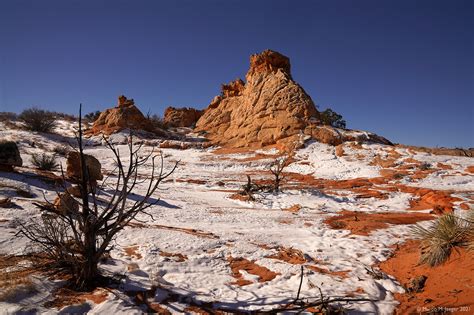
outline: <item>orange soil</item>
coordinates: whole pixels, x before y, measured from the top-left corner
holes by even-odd
[[[137,222],[129,222],[128,225],[129,226],[133,228],[154,228],[170,230],[176,231],[200,237],[207,238],[216,239],[220,237],[212,233],[199,230],[196,229],[186,228],[175,227],[162,225],[149,225]]]
[[[296,213],[300,211],[302,207],[301,206],[300,204],[296,204],[288,208],[282,209],[284,211],[293,212],[291,213]]]
[[[389,182],[397,173],[408,174],[406,171],[399,171],[388,169],[382,169],[380,174],[384,177],[368,178],[358,178],[338,181],[315,178],[310,174],[306,175],[295,173],[285,173],[287,182],[297,183],[289,187],[304,189],[305,188],[314,188],[319,189],[326,193],[333,193],[332,190],[348,190],[355,193],[359,193],[359,198],[365,198],[374,197],[384,199],[387,195],[378,191],[397,191],[411,194],[418,198],[410,202],[410,210],[425,210],[432,209],[435,213],[452,212],[454,208],[453,202],[462,201],[460,198],[450,196],[454,191],[435,190],[426,188],[413,187],[399,184],[390,184]],[[434,171],[432,170],[422,171],[418,170],[411,177],[422,177]]]
[[[247,280],[243,279],[242,274],[238,271],[243,270],[250,274],[259,276],[259,282],[265,282],[273,280],[279,274],[272,271],[265,267],[259,265],[252,261],[242,258],[234,258],[230,255],[227,260],[230,264],[230,267],[232,271],[232,275],[237,281],[230,284],[235,284],[241,286],[245,286],[254,282]]]
[[[453,251],[448,261],[440,266],[432,267],[425,265],[420,265],[419,260],[420,256],[419,241],[408,241],[397,249],[393,257],[386,261],[380,264],[381,270],[388,274],[392,275],[403,285],[409,284],[411,280],[418,276],[425,275],[427,278],[423,291],[419,293],[413,293],[395,294],[395,298],[401,303],[395,314],[427,314],[429,310],[434,310],[439,307],[453,308],[454,312],[447,311],[450,314],[471,314],[474,309],[474,255],[463,249]],[[458,307],[465,306],[471,308],[463,311]]]
[[[99,304],[103,302],[107,299],[109,292],[102,288],[98,288],[91,292],[78,292],[65,288],[58,288],[53,294],[55,300],[46,302],[44,306],[48,308],[54,308],[58,309],[62,308],[66,306],[77,304],[82,304],[87,301],[91,301],[95,304]]]
[[[297,249],[291,248],[279,247],[275,249],[277,249],[279,253],[275,254],[266,256],[266,258],[276,259],[279,260],[292,264],[302,264],[306,263],[307,260],[306,260],[302,251]]]
[[[294,222],[294,220],[290,218],[282,218],[275,220],[279,223],[284,224],[293,224]]]
[[[188,257],[187,256],[180,253],[173,253],[162,251],[161,251],[159,255],[165,257],[169,257],[176,258],[175,261],[180,262],[182,262],[188,259]]]
[[[137,245],[133,245],[135,246],[125,247],[124,250],[125,252],[128,256],[138,258],[136,259],[141,259],[142,257],[142,255],[138,252],[139,246]]]
[[[194,179],[176,179],[176,182],[183,182],[195,184],[203,185],[207,183],[208,182],[204,180]]]
[[[452,212],[454,208],[453,202],[462,201],[462,199],[455,197],[451,196],[452,191],[445,191],[435,190],[424,188],[420,188],[400,185],[396,185],[400,192],[410,193],[420,198],[410,201],[410,210],[423,210],[432,209],[435,213],[439,214],[445,212]]]
[[[440,162],[438,164],[437,162],[437,166],[439,169],[448,170],[452,170],[452,166],[447,164],[444,164]]]
[[[251,199],[249,195],[243,195],[239,193],[235,193],[231,195],[230,194],[229,198],[234,200],[245,201],[251,201]]]
[[[337,215],[330,217],[324,220],[324,222],[334,229],[343,229],[350,230],[352,234],[363,235],[369,235],[372,231],[380,229],[387,228],[390,224],[394,224],[398,225],[403,224],[412,224],[421,221],[434,219],[433,215],[421,213],[376,213],[356,212],[344,210]]]
[[[341,278],[347,278],[350,271],[349,270],[337,271],[331,271],[327,269],[323,268],[313,265],[306,265],[307,268],[311,270],[319,273],[328,275],[337,276]]]

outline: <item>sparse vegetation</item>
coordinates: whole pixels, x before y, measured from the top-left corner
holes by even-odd
[[[108,177],[99,185],[90,177],[83,148],[82,120],[80,114],[78,124],[78,149],[82,176],[77,181],[80,193],[80,202],[69,195],[65,195],[65,209],[60,209],[50,202],[43,204],[35,203],[43,212],[41,220],[33,221],[29,223],[20,223],[21,228],[17,234],[25,236],[35,245],[31,257],[42,256],[49,262],[43,266],[45,270],[57,273],[61,272],[72,277],[71,283],[76,289],[83,290],[94,288],[103,278],[98,268],[99,261],[112,249],[117,234],[134,219],[140,214],[151,215],[145,211],[160,200],[151,198],[161,182],[172,174],[177,166],[177,162],[167,173],[164,169],[164,158],[160,155],[154,155],[154,150],[144,156],[140,152],[141,145],[134,149],[133,140],[130,135],[128,160],[125,165],[118,149],[105,138],[104,140],[116,159],[117,165],[117,181],[112,185],[113,191],[109,191],[110,187],[106,186]],[[133,193],[136,186],[145,184],[146,188],[138,200],[128,200],[129,195]],[[138,171],[144,164],[151,164],[152,170],[148,177]]]
[[[152,116],[149,112],[146,117],[149,120],[153,127],[165,130],[169,129],[168,128],[164,122],[162,117],[158,115],[154,114]]]
[[[96,121],[99,117],[101,113],[101,111],[94,111],[96,112],[91,112],[85,115],[84,118],[86,122],[92,123]]]
[[[17,120],[18,117],[16,113],[10,112],[0,112],[0,122],[11,122]]]
[[[51,171],[57,168],[58,164],[55,155],[51,155],[46,153],[41,153],[43,154],[32,154],[31,159],[32,164],[37,168],[41,170]]]
[[[346,122],[341,115],[332,110],[332,109],[328,108],[320,113],[320,119],[321,123],[325,125],[329,125],[338,128],[346,128]]]
[[[432,165],[429,163],[425,162],[421,164],[419,168],[421,169],[419,170],[424,170],[422,171],[428,170],[432,168]]]
[[[21,294],[31,294],[38,291],[29,276],[35,271],[31,268],[20,265],[25,262],[21,258],[13,256],[8,256],[0,255],[0,301],[6,301],[4,302],[12,301]]]
[[[70,150],[67,146],[63,145],[61,146],[55,146],[53,150],[54,153],[61,156],[62,156],[66,157]]]
[[[461,218],[452,213],[447,213],[438,218],[436,221],[427,227],[416,225],[414,229],[415,234],[421,239],[422,253],[421,252],[420,262],[425,263],[431,266],[435,266],[444,263],[450,256],[452,249],[459,247],[466,247],[472,249],[474,242],[474,217],[473,210],[471,210],[466,218]]]
[[[32,131],[49,133],[53,132],[55,128],[57,123],[57,119],[55,114],[49,111],[46,111],[35,107],[25,110],[18,116],[19,120],[23,122],[26,129]]]
[[[274,176],[272,185],[270,187],[270,191],[275,192],[280,192],[281,188],[281,184],[285,177],[284,176],[283,172],[286,167],[291,163],[291,156],[288,155],[277,159],[270,165],[269,170],[273,175]]]

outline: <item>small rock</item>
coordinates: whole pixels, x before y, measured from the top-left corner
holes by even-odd
[[[14,166],[22,166],[22,159],[16,143],[12,141],[0,141],[0,170],[12,171]]]

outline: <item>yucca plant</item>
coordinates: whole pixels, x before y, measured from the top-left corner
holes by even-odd
[[[420,262],[425,263],[433,267],[443,263],[448,259],[453,248],[458,247],[466,247],[474,250],[474,215],[472,209],[465,218],[457,216],[452,213],[448,213],[441,216],[437,220],[426,227],[419,225],[414,226],[414,232],[421,240],[422,254],[421,252]]]

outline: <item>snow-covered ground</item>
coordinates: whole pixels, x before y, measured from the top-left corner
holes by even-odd
[[[372,299],[376,302],[360,302],[347,305],[354,313],[392,314],[397,304],[393,294],[404,289],[391,275],[381,279],[375,278],[366,270],[391,256],[392,246],[410,237],[410,225],[393,225],[374,231],[368,235],[356,235],[345,229],[332,229],[322,221],[342,210],[370,212],[394,212],[410,213],[410,200],[417,198],[410,193],[386,189],[387,198],[357,198],[357,193],[349,189],[330,188],[333,193],[314,188],[285,188],[280,194],[264,193],[256,196],[256,201],[242,201],[230,197],[246,182],[246,174],[257,174],[259,178],[272,178],[266,171],[274,158],[275,151],[262,151],[237,154],[213,154],[215,148],[178,150],[154,148],[146,144],[142,149],[144,153],[154,149],[162,152],[165,158],[165,167],[171,167],[174,161],[180,161],[178,169],[173,173],[170,180],[163,182],[154,197],[160,198],[160,202],[149,210],[155,220],[145,215],[138,218],[143,224],[126,227],[118,236],[111,258],[100,267],[124,275],[122,291],[108,294],[107,300],[99,304],[89,302],[64,308],[62,312],[77,312],[88,311],[92,314],[138,313],[144,311],[122,292],[158,287],[151,300],[173,313],[183,312],[190,303],[211,302],[217,308],[242,311],[268,309],[288,303],[295,298],[300,280],[300,265],[273,258],[283,248],[301,251],[305,256],[303,284],[300,297],[318,297],[320,288],[325,296],[358,296]],[[385,168],[372,162],[376,156],[384,158],[393,157],[396,167],[404,165],[403,159],[410,158],[433,165],[432,172],[422,179],[400,178],[378,185],[382,187],[399,184],[451,192],[462,200],[453,202],[457,212],[461,203],[473,204],[474,176],[465,169],[474,164],[471,157],[436,156],[422,153],[412,154],[408,150],[380,145],[344,145],[344,155],[338,157],[333,146],[312,142],[295,154],[294,161],[285,171],[310,176],[322,180],[345,180],[381,177],[380,170]],[[32,175],[31,153],[52,152],[55,147],[74,141],[74,134],[69,123],[63,122],[57,135],[46,135],[17,130],[7,130],[0,124],[0,139],[14,140],[18,143],[24,163],[17,173],[0,172],[0,199],[9,195],[18,207],[12,208],[0,208],[0,254],[22,254],[29,243],[24,238],[13,237],[18,227],[17,220],[39,219],[40,213],[32,203],[43,199],[54,200],[57,194],[51,185]],[[34,309],[41,312],[56,313],[61,309],[44,307],[44,303],[52,299],[51,290],[60,283],[42,278],[34,280],[39,293],[0,303],[1,312],[11,313]],[[260,281],[259,276],[240,269],[241,278],[250,282],[243,286],[237,285],[230,266],[231,257],[246,259],[277,274],[271,281]],[[102,145],[99,139],[93,139],[85,151],[99,159],[105,172],[112,172],[115,168],[112,152]],[[30,192],[34,198],[17,196],[17,188]],[[269,159],[248,159],[258,153],[269,154]],[[140,198],[146,184],[142,184],[131,199]],[[187,256],[184,261],[163,253],[181,254]],[[452,169],[436,169],[437,162],[449,165]],[[114,136],[116,143],[124,143],[124,134]],[[175,228],[195,229],[206,233],[188,233],[184,230]],[[165,301],[171,292],[182,298]],[[300,210],[296,212],[284,210],[299,204]],[[127,145],[117,144],[120,152],[126,152]],[[147,175],[150,171],[150,165],[146,165],[141,172]],[[132,256],[124,250],[133,247],[136,254]],[[61,164],[65,169],[65,158],[59,157]],[[139,266],[128,272],[131,263]],[[318,273],[317,268],[328,271]],[[430,209],[420,211],[428,213]]]

